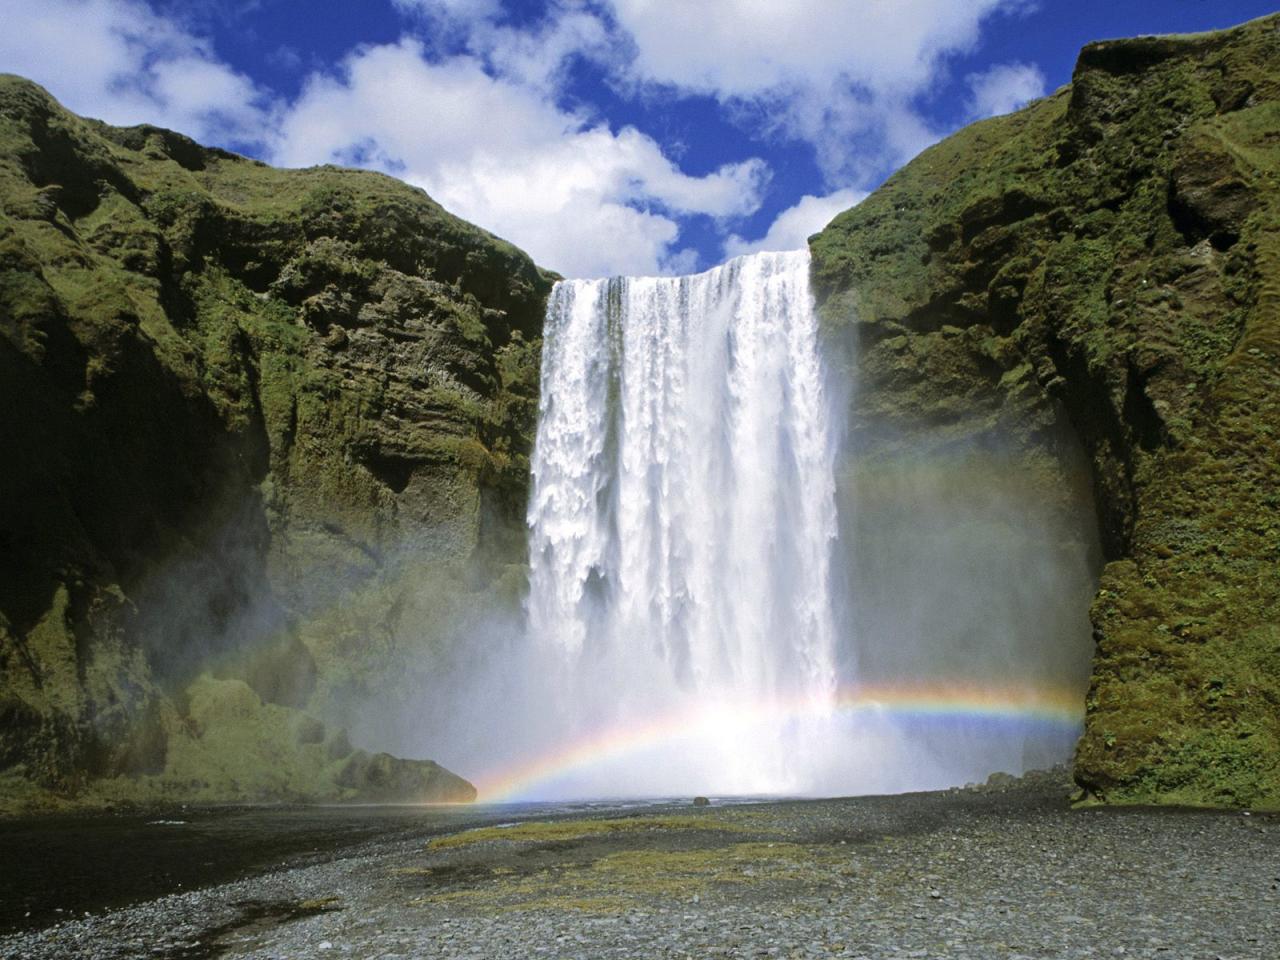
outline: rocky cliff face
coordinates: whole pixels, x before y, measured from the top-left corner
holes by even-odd
[[[151,127],[117,129],[71,115],[28,81],[0,76],[0,654],[0,767],[7,797],[77,796],[137,798],[377,797],[468,798],[471,787],[439,768],[354,752],[340,728],[372,689],[393,698],[434,655],[440,663],[473,616],[491,616],[518,591],[527,460],[535,415],[540,327],[549,280],[518,250],[446,213],[425,194],[384,176],[336,169],[276,170]]]
[[[1076,753],[1076,778],[1090,796],[1104,801],[1280,805],[1280,16],[1214,34],[1097,43],[1082,50],[1071,86],[1016,114],[976,124],[927,151],[811,241],[824,322],[834,342],[856,341],[848,371],[856,386],[850,442],[871,464],[903,455],[962,459],[974,450],[999,450],[1045,503],[1069,510],[1075,475],[1070,447],[1078,438],[1087,457],[1105,566],[1090,611],[1095,647],[1084,734]]]
[[[334,169],[278,171],[153,128],[116,129],[70,115],[33,84],[3,76],[0,91],[0,787],[5,805],[72,799],[469,798],[470,786],[437,766],[353,749],[344,731],[369,701],[404,702],[456,658],[479,656],[494,621],[516,616],[523,577],[523,504],[536,407],[540,322],[551,280],[516,249],[448,215],[422,193],[379,175]],[[1095,647],[1075,776],[1090,797],[1105,801],[1280,805],[1280,69],[1280,16],[1212,35],[1096,43],[1083,51],[1071,86],[1017,114],[982,122],[933,147],[813,240],[815,281],[829,342],[846,346],[850,451],[839,482],[865,509],[846,513],[846,533],[871,545],[881,580],[858,605],[926,634],[966,612],[1038,633],[1048,678],[1075,670],[1073,617],[1101,577],[1089,613]],[[992,669],[950,636],[934,657],[947,676],[990,681]],[[979,573],[944,592],[920,560]],[[901,674],[892,643],[859,667]],[[887,582],[884,569],[917,570],[919,583]]]

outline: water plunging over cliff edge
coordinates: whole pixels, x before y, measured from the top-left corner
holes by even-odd
[[[540,407],[528,511],[529,590],[520,631],[475,629],[466,647],[485,659],[475,669],[444,670],[415,718],[458,769],[473,770],[482,800],[895,792],[954,784],[1067,758],[1079,728],[1089,637],[1085,612],[1092,582],[1076,520],[1045,502],[1035,472],[983,449],[942,456],[915,451],[868,467],[855,449],[837,449],[849,399],[830,395],[810,290],[808,252],[745,256],[696,276],[562,281],[551,293],[544,330]]]
[[[696,276],[563,281],[553,290],[545,330],[541,401],[530,507],[530,639],[563,695],[551,706],[569,727],[626,731],[679,716],[687,726],[650,759],[667,769],[673,786],[685,778],[723,792],[793,791],[808,786],[811,747],[801,728],[834,709],[839,680],[831,595],[831,543],[836,531],[833,472],[834,444],[818,348],[807,251],[744,256]],[[752,718],[780,704],[804,704],[806,721],[754,730]]]

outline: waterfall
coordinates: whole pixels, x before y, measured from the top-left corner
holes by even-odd
[[[623,730],[697,712],[700,728],[652,762],[673,772],[689,765],[715,790],[789,791],[804,787],[805,733],[794,725],[752,731],[751,715],[763,705],[803,701],[810,719],[835,706],[838,662],[831,596],[831,549],[836,530],[833,433],[825,395],[806,251],[747,255],[695,276],[561,281],[552,292],[546,319],[539,423],[532,465],[528,617],[535,661],[555,682],[558,693],[547,707],[578,737],[594,729]]]
[[[1086,487],[1074,515],[1044,495],[1043,473],[994,440],[937,451],[911,443],[837,449],[839,411],[859,404],[859,395],[828,395],[805,251],[745,256],[695,276],[561,281],[550,296],[544,330],[540,406],[528,510],[529,584],[523,624],[475,617],[456,648],[470,656],[440,671],[408,716],[416,729],[431,732],[431,752],[461,770],[474,770],[482,797],[491,800],[716,795],[888,793],[950,786],[1067,759],[1078,735],[1091,646],[1087,607],[1095,582],[1091,526],[1072,518],[1094,516]]]

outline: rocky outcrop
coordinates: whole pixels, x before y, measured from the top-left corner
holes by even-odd
[[[354,752],[340,730],[373,689],[385,698],[411,687],[431,652],[441,660],[472,618],[494,616],[513,598],[523,557],[522,516],[536,399],[541,312],[551,281],[514,247],[449,215],[421,191],[376,174],[334,168],[281,171],[150,127],[119,129],[70,115],[33,83],[0,76],[0,583],[0,764],[7,797],[250,799],[315,796],[458,799],[468,791],[442,770]]]
[[[1008,451],[1047,503],[1058,502],[1075,482],[1068,446],[1078,438],[1087,456],[1105,565],[1090,612],[1096,649],[1074,776],[1091,797],[1104,801],[1280,805],[1280,67],[1280,17],[1272,16],[1220,33],[1097,43],[1083,49],[1070,86],[1016,114],[977,123],[930,149],[811,241],[825,329],[834,343],[857,343],[847,355],[858,398],[851,410],[851,441],[870,462],[909,451],[942,459],[976,448]]]

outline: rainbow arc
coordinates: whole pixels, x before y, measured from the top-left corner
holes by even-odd
[[[1078,690],[1009,686],[923,684],[915,685],[861,685],[844,689],[832,700],[810,696],[750,702],[722,702],[673,711],[641,722],[595,731],[543,755],[475,779],[480,802],[506,802],[539,798],[539,787],[605,763],[619,761],[670,742],[698,736],[701,731],[712,735],[732,722],[745,729],[757,724],[777,726],[810,719],[833,719],[852,726],[859,720],[910,726],[923,723],[1006,728],[1009,732],[1070,734],[1081,726],[1084,711],[1083,698]]]

